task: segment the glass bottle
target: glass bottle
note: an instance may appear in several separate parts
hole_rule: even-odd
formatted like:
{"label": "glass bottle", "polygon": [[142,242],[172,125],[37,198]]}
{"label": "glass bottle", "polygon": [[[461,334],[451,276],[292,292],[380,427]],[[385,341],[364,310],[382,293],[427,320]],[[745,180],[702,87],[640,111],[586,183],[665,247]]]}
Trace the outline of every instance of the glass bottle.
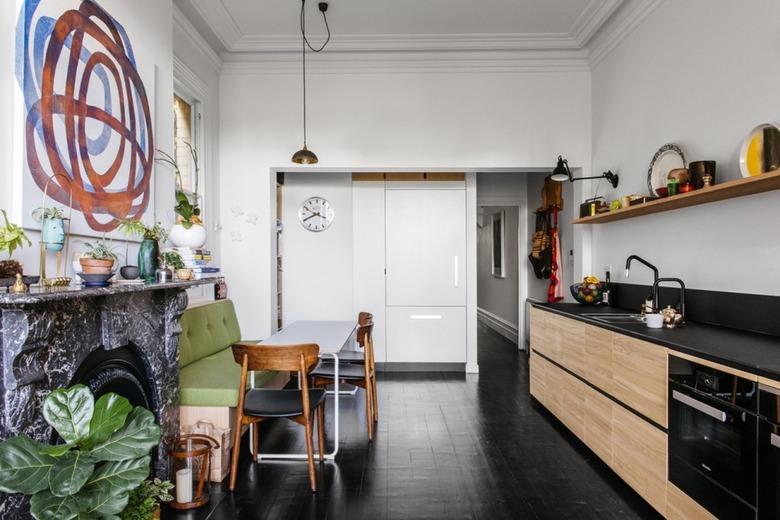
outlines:
{"label": "glass bottle", "polygon": [[608,306],[612,306],[611,284],[610,271],[606,271],[605,281],[602,294],[602,304]]}

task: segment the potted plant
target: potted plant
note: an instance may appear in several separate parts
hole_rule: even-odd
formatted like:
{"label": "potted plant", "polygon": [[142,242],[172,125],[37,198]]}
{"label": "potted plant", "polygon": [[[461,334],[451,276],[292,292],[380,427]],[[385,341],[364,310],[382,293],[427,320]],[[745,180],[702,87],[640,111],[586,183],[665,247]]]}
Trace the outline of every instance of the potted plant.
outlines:
{"label": "potted plant", "polygon": [[76,385],[69,388],[53,390],[44,400],[42,412],[45,419],[63,439],[63,444],[51,445],[38,442],[25,435],[14,437],[0,443],[0,492],[30,494],[31,515],[35,518],[114,518],[126,508],[131,490],[136,488],[150,475],[150,453],[160,442],[161,433],[152,412],[142,407],[133,407],[127,399],[114,393],[107,393],[96,400],[86,385]]}
{"label": "potted plant", "polygon": [[66,235],[64,222],[65,218],[65,214],[63,209],[57,206],[53,206],[45,208],[36,208],[33,212],[33,218],[37,221],[41,223],[41,240],[45,245],[45,249],[52,251],[62,251],[65,241]]}
{"label": "potted plant", "polygon": [[88,274],[107,274],[111,273],[113,265],[118,256],[112,250],[116,247],[110,245],[111,239],[107,239],[104,233],[100,240],[93,242],[86,242],[82,241],[88,249],[88,250],[79,260],[83,273]]}
{"label": "potted plant", "polygon": [[144,480],[137,488],[130,492],[128,504],[119,516],[121,520],[147,520],[159,516],[160,502],[169,502],[174,499],[170,492],[174,487],[173,483],[167,480],[163,481],[158,478]]}
{"label": "potted plant", "polygon": [[177,222],[172,229],[170,236],[172,243],[177,247],[188,247],[197,248],[203,246],[206,240],[206,231],[200,216],[201,212],[198,206],[198,184],[200,175],[197,151],[187,141],[182,141],[188,148],[192,158],[195,171],[195,188],[192,194],[186,194],[184,190],[179,166],[175,158],[162,150],[156,150],[160,156],[154,159],[171,165],[174,171],[176,188],[175,193],[175,202],[174,211],[177,216]]}
{"label": "potted plant", "polygon": [[[126,266],[120,269],[123,278],[129,279],[133,279],[139,276],[147,281],[154,281],[157,267],[157,261],[159,254],[159,243],[168,239],[168,231],[163,227],[161,222],[157,221],[151,226],[138,220],[127,219],[120,221],[119,228],[125,232],[126,236],[126,253],[125,251]],[[138,267],[129,265],[129,236],[134,234],[141,235],[143,239],[139,248],[138,257]]]}
{"label": "potted plant", "polygon": [[0,279],[12,278],[19,274],[23,274],[23,268],[19,262],[10,258],[16,249],[24,246],[25,241],[29,247],[32,243],[25,233],[22,227],[12,223],[8,219],[5,210],[0,209],[4,219],[5,225],[0,228],[0,251],[8,251],[8,259],[0,261]]}

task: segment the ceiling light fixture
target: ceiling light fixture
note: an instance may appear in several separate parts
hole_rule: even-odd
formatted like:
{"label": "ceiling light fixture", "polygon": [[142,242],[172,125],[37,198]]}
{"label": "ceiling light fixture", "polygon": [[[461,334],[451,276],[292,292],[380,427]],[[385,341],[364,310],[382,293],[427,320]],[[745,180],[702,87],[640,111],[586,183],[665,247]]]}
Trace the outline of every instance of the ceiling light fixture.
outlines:
{"label": "ceiling light fixture", "polygon": [[298,164],[314,164],[318,162],[317,156],[311,151],[307,149],[306,136],[306,49],[307,45],[313,52],[318,52],[322,51],[330,40],[330,31],[326,16],[325,14],[329,5],[325,2],[319,2],[318,7],[322,13],[327,31],[327,38],[320,48],[316,49],[311,46],[306,38],[305,27],[305,0],[302,0],[300,20],[301,26],[302,39],[303,101],[303,148],[295,153],[292,157],[292,162]]}
{"label": "ceiling light fixture", "polygon": [[613,188],[617,188],[619,182],[619,178],[618,174],[614,174],[610,171],[605,172],[598,176],[585,177],[579,178],[573,178],[572,174],[568,166],[568,162],[559,155],[557,165],[553,171],[551,178],[554,181],[561,182],[568,181],[572,182],[575,181],[593,179],[600,179],[604,178],[612,184]]}

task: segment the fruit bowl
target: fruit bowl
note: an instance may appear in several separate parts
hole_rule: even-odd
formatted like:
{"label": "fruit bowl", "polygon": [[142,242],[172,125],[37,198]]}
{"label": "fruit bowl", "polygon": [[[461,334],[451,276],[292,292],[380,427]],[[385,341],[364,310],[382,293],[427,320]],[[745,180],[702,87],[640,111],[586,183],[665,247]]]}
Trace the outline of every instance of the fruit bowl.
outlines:
{"label": "fruit bowl", "polygon": [[585,305],[597,304],[601,303],[603,294],[603,283],[588,283],[584,281],[570,285],[571,292],[576,301]]}

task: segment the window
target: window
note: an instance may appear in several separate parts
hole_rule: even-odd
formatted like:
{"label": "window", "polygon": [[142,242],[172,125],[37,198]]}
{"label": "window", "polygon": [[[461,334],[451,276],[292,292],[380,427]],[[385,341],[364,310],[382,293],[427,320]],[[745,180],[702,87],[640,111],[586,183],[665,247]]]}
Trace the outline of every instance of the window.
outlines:
{"label": "window", "polygon": [[176,189],[183,191],[188,194],[196,194],[200,197],[198,172],[192,156],[197,157],[198,148],[197,139],[197,133],[199,118],[199,113],[196,102],[187,100],[178,94],[174,94],[174,155],[182,177],[176,180],[177,184]]}

